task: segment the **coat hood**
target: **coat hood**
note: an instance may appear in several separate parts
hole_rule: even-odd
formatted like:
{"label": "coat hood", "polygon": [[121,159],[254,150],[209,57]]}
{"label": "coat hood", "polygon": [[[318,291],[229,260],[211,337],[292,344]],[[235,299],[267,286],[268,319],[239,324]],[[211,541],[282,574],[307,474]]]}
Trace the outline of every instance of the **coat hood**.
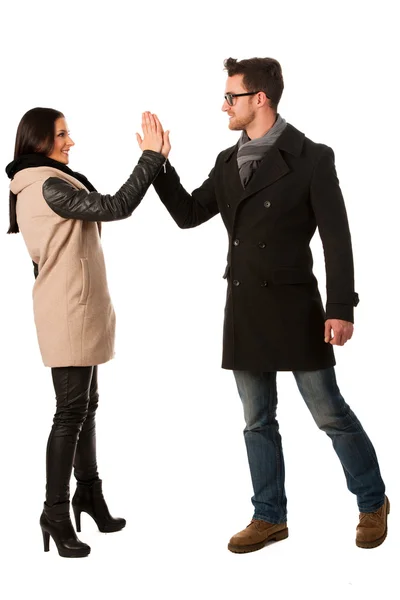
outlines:
{"label": "coat hood", "polygon": [[84,175],[78,172],[73,171],[66,165],[48,157],[38,153],[22,155],[10,162],[5,169],[8,177],[12,180],[10,188],[13,193],[17,194],[29,185],[33,184],[37,181],[42,181],[50,177],[59,177],[76,185],[76,180],[81,184],[76,186],[80,189],[81,185],[89,191],[96,191],[96,189]]}
{"label": "coat hood", "polygon": [[39,181],[43,181],[51,177],[60,177],[67,180],[67,176],[59,170],[48,167],[34,167],[30,168],[24,169],[16,173],[10,183],[10,191],[17,195],[27,187]]}

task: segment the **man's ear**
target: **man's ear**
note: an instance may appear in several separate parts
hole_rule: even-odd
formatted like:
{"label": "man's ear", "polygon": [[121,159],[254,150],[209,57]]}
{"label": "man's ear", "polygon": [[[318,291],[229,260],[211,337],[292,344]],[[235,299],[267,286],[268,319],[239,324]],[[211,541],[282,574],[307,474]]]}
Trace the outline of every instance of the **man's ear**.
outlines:
{"label": "man's ear", "polygon": [[259,92],[258,92],[256,97],[257,99],[257,105],[259,106],[263,106],[267,104],[268,104],[268,99],[265,93],[261,91]]}

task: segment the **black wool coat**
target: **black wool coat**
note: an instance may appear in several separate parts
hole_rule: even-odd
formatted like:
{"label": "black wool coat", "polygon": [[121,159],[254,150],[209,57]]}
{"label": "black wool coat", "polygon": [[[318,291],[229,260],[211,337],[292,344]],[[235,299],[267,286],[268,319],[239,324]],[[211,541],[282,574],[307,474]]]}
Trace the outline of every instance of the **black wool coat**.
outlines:
{"label": "black wool coat", "polygon": [[[353,322],[353,308],[359,301],[354,289],[354,277],[351,241],[346,211],[335,168],[333,150],[327,146],[313,142],[289,123],[283,133],[261,162],[245,189],[241,184],[237,163],[237,145],[221,152],[206,181],[190,195],[182,186],[175,170],[168,161],[154,182],[156,192],[180,228],[194,228],[220,213],[229,234],[229,247],[225,276],[228,284],[224,323],[222,368],[255,371],[316,370],[334,366],[335,360],[332,345],[324,342],[324,319],[340,319]],[[323,244],[326,266],[327,304],[325,312],[312,269],[313,261],[309,243],[317,227]]]}

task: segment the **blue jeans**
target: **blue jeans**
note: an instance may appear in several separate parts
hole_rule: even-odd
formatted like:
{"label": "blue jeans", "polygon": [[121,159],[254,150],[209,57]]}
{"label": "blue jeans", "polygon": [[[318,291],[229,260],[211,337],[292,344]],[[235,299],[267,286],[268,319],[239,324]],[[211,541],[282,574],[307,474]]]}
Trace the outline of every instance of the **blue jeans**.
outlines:
{"label": "blue jeans", "polygon": [[[385,486],[382,480],[375,451],[361,424],[344,400],[337,386],[334,367],[326,369],[314,371],[297,371],[293,372],[298,388],[318,427],[328,435],[340,460],[346,477],[348,489],[356,495],[360,512],[374,512],[383,505],[385,498]],[[244,434],[254,493],[252,500],[255,510],[253,518],[275,523],[286,522],[287,514],[284,481],[285,475],[283,454],[279,427],[276,417],[277,401],[276,372],[265,372],[233,371],[243,406],[246,425]]]}

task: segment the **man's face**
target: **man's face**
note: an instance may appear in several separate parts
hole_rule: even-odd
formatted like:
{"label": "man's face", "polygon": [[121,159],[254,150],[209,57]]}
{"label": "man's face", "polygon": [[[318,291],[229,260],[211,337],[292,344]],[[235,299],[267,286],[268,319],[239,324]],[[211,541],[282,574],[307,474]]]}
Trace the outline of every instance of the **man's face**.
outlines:
{"label": "man's face", "polygon": [[[244,96],[233,98],[233,106],[230,106],[226,100],[223,102],[222,110],[227,113],[230,118],[229,121],[229,128],[232,130],[245,130],[252,123],[256,116],[256,112],[253,106],[255,96]],[[228,77],[225,88],[225,93],[237,94],[249,92],[243,85],[243,75],[235,75],[231,77]]]}

